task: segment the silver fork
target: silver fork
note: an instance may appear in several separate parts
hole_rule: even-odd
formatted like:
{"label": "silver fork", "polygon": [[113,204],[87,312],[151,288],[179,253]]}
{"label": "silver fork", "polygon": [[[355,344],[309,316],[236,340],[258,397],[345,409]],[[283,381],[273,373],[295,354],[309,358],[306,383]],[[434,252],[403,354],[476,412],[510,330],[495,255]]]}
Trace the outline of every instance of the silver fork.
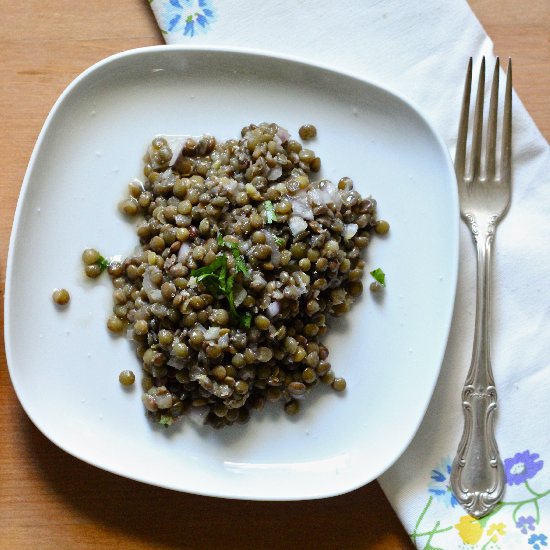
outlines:
{"label": "silver fork", "polygon": [[[490,299],[492,247],[497,225],[507,212],[510,203],[511,189],[512,76],[511,58],[508,64],[504,108],[503,114],[501,155],[498,161],[496,152],[499,73],[499,61],[497,57],[492,83],[486,137],[485,163],[481,164],[482,154],[483,115],[485,76],[485,57],[481,62],[474,115],[470,162],[467,168],[466,156],[472,73],[472,59],[470,58],[467,71],[455,159],[455,169],[458,182],[461,216],[471,230],[477,251],[477,279],[476,312],[472,358],[462,393],[462,403],[464,415],[464,429],[452,467],[451,476],[451,488],[459,503],[473,516],[477,518],[487,515],[501,499],[504,490],[505,476],[494,433],[494,419],[497,403],[497,394],[490,361]],[[500,166],[497,176],[497,162]]]}

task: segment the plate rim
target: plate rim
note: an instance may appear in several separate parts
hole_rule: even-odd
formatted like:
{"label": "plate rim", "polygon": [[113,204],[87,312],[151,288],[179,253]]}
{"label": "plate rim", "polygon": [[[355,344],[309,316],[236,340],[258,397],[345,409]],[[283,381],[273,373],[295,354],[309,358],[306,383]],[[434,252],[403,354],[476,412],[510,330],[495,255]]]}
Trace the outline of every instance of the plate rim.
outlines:
{"label": "plate rim", "polygon": [[367,477],[355,482],[339,486],[338,490],[324,490],[321,486],[315,495],[268,496],[244,493],[226,494],[206,486],[204,491],[175,487],[169,484],[125,473],[121,469],[92,460],[77,451],[69,450],[65,444],[49,434],[40,421],[30,414],[15,374],[10,320],[11,302],[15,244],[22,215],[22,207],[28,192],[32,172],[50,124],[71,92],[87,77],[103,67],[122,59],[152,53],[166,53],[178,51],[200,54],[241,55],[303,65],[323,72],[358,81],[400,101],[415,113],[429,131],[446,163],[449,175],[456,184],[456,177],[449,150],[441,136],[421,109],[407,97],[387,85],[363,76],[299,56],[282,54],[273,51],[253,48],[206,45],[187,45],[176,44],[139,47],[121,51],[101,59],[78,74],[64,89],[53,104],[44,121],[31,153],[19,193],[12,223],[7,256],[4,301],[4,340],[7,366],[13,388],[21,406],[35,427],[50,441],[67,453],[86,463],[112,473],[138,482],[186,493],[212,497],[264,501],[283,501],[312,500],[336,496],[350,492],[373,481],[393,466],[413,441],[424,419],[440,375],[450,333],[457,294],[459,262],[459,231],[460,221],[457,185],[450,186],[450,199],[455,213],[452,234],[453,239],[450,262],[452,279],[448,285],[450,307],[445,322],[444,338],[441,339],[437,364],[426,401],[419,409],[420,413],[409,437],[404,439],[390,462]]}

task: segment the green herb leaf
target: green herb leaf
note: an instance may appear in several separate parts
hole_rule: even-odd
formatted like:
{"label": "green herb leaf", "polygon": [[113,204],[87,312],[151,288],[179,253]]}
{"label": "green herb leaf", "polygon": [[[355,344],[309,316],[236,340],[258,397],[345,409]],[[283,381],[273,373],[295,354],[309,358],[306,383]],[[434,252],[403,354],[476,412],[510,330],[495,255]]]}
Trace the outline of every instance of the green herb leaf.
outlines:
{"label": "green herb leaf", "polygon": [[105,271],[109,266],[110,264],[109,260],[102,256],[100,256],[96,263],[100,266],[101,272]]}
{"label": "green herb leaf", "polygon": [[268,224],[270,224],[278,220],[274,207],[271,201],[268,200],[263,203],[264,205],[264,209],[266,216],[266,220]]}
{"label": "green herb leaf", "polygon": [[385,286],[385,274],[383,270],[380,268],[378,268],[374,270],[370,272],[370,273],[377,282],[383,286]]}
{"label": "green herb leaf", "polygon": [[244,314],[241,314],[237,311],[234,300],[234,294],[233,289],[235,276],[231,274],[231,276],[227,278],[226,285],[226,296],[229,302],[230,312],[233,316],[236,319],[246,328],[250,328],[251,320],[251,314],[248,312]]}
{"label": "green herb leaf", "polygon": [[222,254],[217,256],[215,260],[210,264],[197,269],[192,270],[191,275],[196,277],[197,282],[203,281],[206,277],[215,275],[218,270],[223,266],[227,266],[227,260],[226,256]]}
{"label": "green herb leaf", "polygon": [[235,267],[237,271],[242,273],[246,276],[248,276],[249,272],[244,259],[240,251],[239,245],[236,243],[225,241],[220,233],[218,233],[217,237],[217,241],[219,248],[224,246],[230,250],[235,260]]}
{"label": "green herb leaf", "polygon": [[[243,315],[239,314],[235,306],[233,286],[234,286],[235,275],[228,275],[227,257],[222,251],[211,264],[191,271],[191,275],[196,278],[196,281],[205,285],[212,294],[216,296],[221,295],[225,296],[229,304],[230,314],[248,329],[250,326],[250,319],[248,319],[249,314]],[[248,270],[236,244],[224,242],[227,247],[231,249],[236,260],[236,270],[248,275]],[[235,257],[235,249],[236,251],[239,258]]]}
{"label": "green herb leaf", "polygon": [[167,415],[161,415],[159,422],[159,424],[163,425],[167,428],[171,425],[173,424],[173,419],[171,416]]}
{"label": "green herb leaf", "polygon": [[279,237],[275,237],[275,241],[278,246],[283,246],[285,241],[281,238]]}
{"label": "green herb leaf", "polygon": [[238,248],[238,244],[236,249],[232,249],[233,256],[235,260],[235,267],[237,271],[243,273],[244,277],[249,275],[249,271],[246,265],[245,261]]}
{"label": "green herb leaf", "polygon": [[227,279],[226,288],[226,294],[229,304],[231,313],[235,318],[240,319],[240,317],[236,309],[234,298],[233,286],[234,284],[234,275],[232,275]]}
{"label": "green herb leaf", "polygon": [[250,312],[248,312],[241,316],[241,322],[244,327],[248,329],[250,329],[252,316]]}

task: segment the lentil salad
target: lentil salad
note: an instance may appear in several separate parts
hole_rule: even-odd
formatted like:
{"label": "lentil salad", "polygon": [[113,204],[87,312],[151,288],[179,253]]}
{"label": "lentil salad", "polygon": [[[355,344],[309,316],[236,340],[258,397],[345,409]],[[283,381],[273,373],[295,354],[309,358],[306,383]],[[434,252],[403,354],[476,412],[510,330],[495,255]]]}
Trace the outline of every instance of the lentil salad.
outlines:
{"label": "lentil salad", "polygon": [[[305,395],[320,382],[343,392],[347,383],[333,372],[323,340],[329,318],[344,315],[363,291],[362,278],[365,266],[362,254],[374,233],[386,234],[390,224],[376,218],[376,200],[359,195],[350,178],[344,177],[336,183],[315,177],[322,161],[276,124],[264,123],[243,127],[240,138],[218,142],[212,135],[185,139],[181,144],[161,135],[153,139],[145,155],[144,180],[129,184],[129,196],[118,205],[122,214],[140,219],[136,230],[141,246],[125,260],[108,262],[93,248],[82,253],[88,277],[96,277],[106,268],[113,281],[113,312],[106,323],[111,332],[128,335],[142,363],[142,401],[149,417],[167,427],[186,414],[199,423],[205,422],[217,428],[247,421],[252,411],[263,408],[266,402],[280,402],[288,414],[296,414]],[[299,132],[304,140],[317,135],[314,125],[304,125]],[[133,382],[125,373],[123,384]]]}

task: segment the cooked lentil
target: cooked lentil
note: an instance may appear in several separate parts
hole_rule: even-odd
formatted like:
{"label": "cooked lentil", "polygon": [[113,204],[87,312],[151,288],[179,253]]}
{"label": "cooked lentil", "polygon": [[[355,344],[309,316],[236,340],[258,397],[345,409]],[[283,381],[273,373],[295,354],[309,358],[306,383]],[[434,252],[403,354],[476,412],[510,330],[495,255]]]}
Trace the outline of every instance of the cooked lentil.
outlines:
{"label": "cooked lentil", "polygon": [[135,381],[135,374],[130,370],[123,370],[119,375],[119,381],[122,385],[127,386],[128,386],[132,385]]}
{"label": "cooked lentil", "polygon": [[299,135],[303,140],[307,140],[315,138],[317,134],[317,130],[315,126],[311,124],[303,124],[299,129]]}
{"label": "cooked lentil", "polygon": [[66,305],[70,300],[70,295],[68,291],[66,289],[62,288],[63,289],[56,289],[53,291],[52,298],[54,302],[58,305]]}
{"label": "cooked lentil", "polygon": [[385,220],[378,220],[375,225],[375,232],[381,235],[387,234],[390,228],[389,223]]}
{"label": "cooked lentil", "polygon": [[340,392],[345,390],[347,384],[345,379],[340,377],[336,377],[332,383],[332,387],[335,391],[339,391]]}
{"label": "cooked lentil", "polygon": [[369,287],[370,291],[373,292],[377,293],[382,291],[384,287],[379,282],[375,281],[371,283]]}
{"label": "cooked lentil", "polygon": [[[327,359],[329,351],[322,343],[329,317],[343,315],[363,290],[361,280],[365,265],[361,255],[373,232],[385,235],[390,225],[376,219],[376,200],[360,196],[347,176],[334,185],[330,180],[312,178],[322,162],[311,149],[305,149],[277,124],[261,123],[243,127],[240,138],[219,142],[211,135],[185,141],[180,150],[172,150],[166,137],[153,138],[146,154],[143,183],[133,182],[120,208],[126,215],[142,217],[136,229],[141,248],[109,271],[115,288],[113,313],[106,324],[113,333],[125,332],[134,343],[143,368],[142,402],[151,419],[167,426],[192,408],[214,428],[247,421],[252,410],[261,409],[266,401],[281,402],[287,414],[298,414],[300,401],[320,380],[340,392],[347,386],[344,378],[336,378]],[[88,277],[101,274],[99,252],[88,248],[82,257]],[[316,128],[310,124],[300,127],[299,135],[304,140],[316,137]],[[120,375],[121,384],[130,379],[124,370]]]}

